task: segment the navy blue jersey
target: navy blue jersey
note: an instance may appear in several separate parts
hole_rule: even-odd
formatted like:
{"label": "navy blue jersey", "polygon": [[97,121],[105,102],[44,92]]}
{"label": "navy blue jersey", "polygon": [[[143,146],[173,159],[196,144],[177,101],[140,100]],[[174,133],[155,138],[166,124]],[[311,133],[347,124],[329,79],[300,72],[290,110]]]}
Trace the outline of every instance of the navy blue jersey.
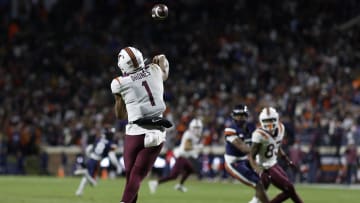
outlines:
{"label": "navy blue jersey", "polygon": [[231,137],[236,136],[242,140],[244,142],[249,145],[251,144],[251,136],[256,127],[254,124],[250,123],[246,123],[244,127],[244,128],[239,127],[235,122],[232,122],[230,126],[226,127],[224,131],[225,139],[225,154],[238,157],[243,157],[247,155],[247,154],[242,152],[233,145],[232,145],[231,141]]}
{"label": "navy blue jersey", "polygon": [[93,146],[92,150],[90,154],[90,158],[97,160],[101,160],[103,158],[108,156],[109,151],[113,150],[115,148],[115,144],[111,141],[103,137],[102,137],[98,139],[97,139],[93,145]]}

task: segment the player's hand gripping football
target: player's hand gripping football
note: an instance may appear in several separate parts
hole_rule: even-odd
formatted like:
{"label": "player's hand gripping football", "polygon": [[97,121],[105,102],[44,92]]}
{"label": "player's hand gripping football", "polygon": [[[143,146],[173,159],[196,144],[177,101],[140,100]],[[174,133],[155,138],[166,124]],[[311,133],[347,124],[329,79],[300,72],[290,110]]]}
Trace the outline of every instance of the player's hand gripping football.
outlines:
{"label": "player's hand gripping football", "polygon": [[159,54],[161,55],[157,55],[153,57],[152,62],[152,63],[156,64],[160,67],[163,72],[163,78],[164,82],[168,77],[169,69],[169,63],[165,55],[163,54]]}
{"label": "player's hand gripping football", "polygon": [[159,54],[161,55],[157,55],[153,57],[152,62],[152,63],[156,63],[154,64],[160,65],[160,64],[165,62],[165,59],[167,62],[166,56],[163,54]]}

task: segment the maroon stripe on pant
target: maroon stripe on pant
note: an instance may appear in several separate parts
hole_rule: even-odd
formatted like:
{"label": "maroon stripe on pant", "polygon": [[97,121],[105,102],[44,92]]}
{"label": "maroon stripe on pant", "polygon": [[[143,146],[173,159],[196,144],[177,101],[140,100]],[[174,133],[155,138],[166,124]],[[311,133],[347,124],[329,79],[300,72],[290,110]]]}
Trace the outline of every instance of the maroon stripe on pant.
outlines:
{"label": "maroon stripe on pant", "polygon": [[146,176],[151,169],[154,163],[162,148],[163,144],[154,147],[144,148],[144,140],[145,134],[141,135],[132,136],[126,135],[125,137],[124,148],[124,155],[123,153],[124,158],[126,177],[126,184],[124,189],[123,196],[121,201],[127,203],[135,203],[137,199],[137,195],[142,181]]}

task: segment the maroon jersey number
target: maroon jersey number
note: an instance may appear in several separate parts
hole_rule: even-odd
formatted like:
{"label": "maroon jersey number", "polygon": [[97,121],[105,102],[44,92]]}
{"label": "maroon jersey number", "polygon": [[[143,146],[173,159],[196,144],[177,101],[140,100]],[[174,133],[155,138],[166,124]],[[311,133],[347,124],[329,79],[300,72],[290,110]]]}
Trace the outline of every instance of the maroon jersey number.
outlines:
{"label": "maroon jersey number", "polygon": [[155,104],[153,96],[149,86],[147,82],[145,81],[143,81],[142,84],[142,86],[144,86],[146,90],[149,97],[150,102],[152,106],[155,106]]}

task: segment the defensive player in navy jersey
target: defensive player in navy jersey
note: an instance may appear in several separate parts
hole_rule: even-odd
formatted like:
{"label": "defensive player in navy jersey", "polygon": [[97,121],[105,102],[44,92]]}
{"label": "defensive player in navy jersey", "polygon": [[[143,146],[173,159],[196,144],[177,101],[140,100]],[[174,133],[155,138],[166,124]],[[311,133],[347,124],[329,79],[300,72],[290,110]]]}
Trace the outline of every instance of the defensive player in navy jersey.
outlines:
{"label": "defensive player in navy jersey", "polygon": [[116,146],[113,141],[114,130],[109,128],[110,127],[105,127],[102,131],[100,137],[96,139],[94,143],[89,145],[86,150],[87,161],[85,169],[79,169],[75,171],[75,175],[83,175],[83,176],[76,192],[77,197],[78,196],[82,195],[85,187],[88,182],[94,187],[97,183],[96,178],[98,171],[100,162],[103,158],[108,157],[113,165],[117,168],[117,172],[120,173],[122,169],[120,164],[115,154]]}
{"label": "defensive player in navy jersey", "polygon": [[254,198],[249,202],[257,202],[257,199],[264,203],[269,202],[268,198],[261,180],[258,175],[251,167],[248,160],[248,153],[250,152],[251,136],[252,132],[255,130],[255,126],[247,122],[247,119],[249,115],[248,109],[246,105],[237,105],[232,111],[231,115],[232,117],[232,122],[230,126],[226,127],[224,131],[226,143],[225,146],[225,168],[228,173],[233,177],[245,184],[249,186],[254,188],[256,192]]}

